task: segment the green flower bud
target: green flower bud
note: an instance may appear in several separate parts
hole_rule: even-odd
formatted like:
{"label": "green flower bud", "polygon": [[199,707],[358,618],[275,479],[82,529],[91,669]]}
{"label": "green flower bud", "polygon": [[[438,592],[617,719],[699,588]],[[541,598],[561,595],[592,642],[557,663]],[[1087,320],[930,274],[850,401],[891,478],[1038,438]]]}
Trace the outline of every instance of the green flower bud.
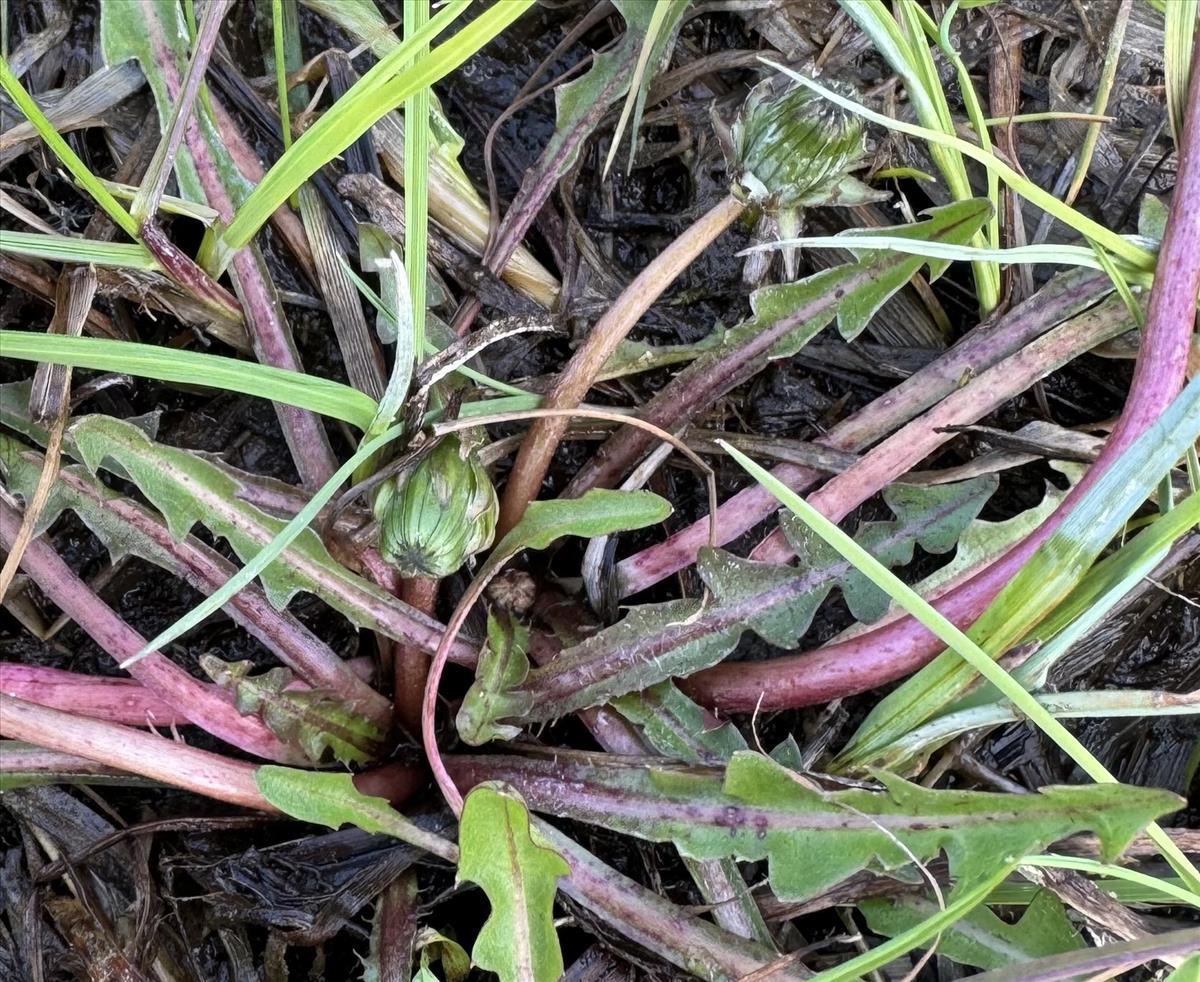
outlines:
{"label": "green flower bud", "polygon": [[780,91],[781,78],[770,78],[752,88],[730,129],[734,159],[729,163],[734,182],[733,193],[741,199],[773,211],[821,202],[865,155],[864,130],[860,119],[797,83]]}
{"label": "green flower bud", "polygon": [[379,550],[382,557],[406,576],[446,577],[457,570],[468,558],[492,544],[499,507],[495,490],[473,447],[453,433],[442,440],[398,485],[396,479],[385,482],[375,497],[374,510],[379,526]]}

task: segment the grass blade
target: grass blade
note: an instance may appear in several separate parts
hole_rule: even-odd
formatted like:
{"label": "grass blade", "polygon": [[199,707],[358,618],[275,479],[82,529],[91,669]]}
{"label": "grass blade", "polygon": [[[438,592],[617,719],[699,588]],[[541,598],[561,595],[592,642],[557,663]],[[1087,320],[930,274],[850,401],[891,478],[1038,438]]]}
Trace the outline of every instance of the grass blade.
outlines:
{"label": "grass blade", "polygon": [[[428,158],[430,147],[430,88],[422,85],[404,101],[405,139],[404,145],[405,263],[409,285],[413,339],[412,350],[419,354],[425,351],[425,334],[428,234]],[[429,20],[429,0],[404,0],[404,39],[410,41]],[[428,45],[422,45],[414,54],[414,65],[429,56]]]}
{"label": "grass blade", "polygon": [[857,979],[930,940],[946,928],[955,923],[984,901],[995,887],[999,886],[1015,868],[1015,864],[1004,864],[987,880],[952,895],[954,899],[935,915],[906,931],[838,966],[815,975],[812,982],[846,982]]}
{"label": "grass blade", "polygon": [[375,401],[365,394],[332,380],[225,357],[136,343],[94,338],[54,336],[21,331],[0,331],[0,347],[6,357],[104,371],[116,372],[168,382],[228,390],[259,397],[301,408],[343,421],[365,430],[375,413]]}
{"label": "grass blade", "polygon": [[0,239],[0,252],[66,263],[87,263],[92,265],[146,272],[161,271],[159,264],[147,249],[139,243],[118,243],[90,240],[72,236],[44,233],[12,231],[6,229]]}
{"label": "grass blade", "polygon": [[[894,17],[881,0],[842,0],[843,11],[868,35],[879,52],[904,81],[906,91],[921,124],[930,131],[949,136],[955,135],[954,122],[930,49],[923,37],[923,29],[928,26],[936,38],[936,26],[913,0],[897,0],[898,17]],[[941,172],[954,200],[966,200],[973,196],[961,149],[942,143],[931,141],[930,155]],[[974,266],[976,285],[981,310],[985,313],[994,308],[999,299],[999,274],[995,264],[979,261]],[[998,244],[978,234],[974,241],[980,247]],[[998,200],[989,181],[989,195],[995,207]],[[964,88],[964,96],[974,90],[969,86]],[[980,139],[986,142],[988,137],[985,129]],[[993,214],[988,223],[998,221]]]}
{"label": "grass blade", "polygon": [[1158,892],[1177,901],[1200,908],[1200,894],[1181,887],[1170,881],[1112,864],[1099,862],[1088,858],[1051,855],[1026,856],[1023,864],[1048,868],[1068,869],[1127,881]]}
{"label": "grass blade", "polygon": [[232,253],[245,246],[278,207],[319,168],[330,161],[382,117],[402,103],[410,94],[440,79],[461,64],[514,21],[532,4],[532,0],[516,0],[494,5],[419,62],[397,72],[396,67],[411,59],[414,52],[446,29],[467,7],[467,0],[454,0],[370,72],[298,139],[262,179],[219,240],[214,267],[223,269]]}
{"label": "grass blade", "polygon": [[119,227],[135,240],[139,238],[137,222],[70,147],[48,119],[11,70],[6,58],[0,57],[0,85],[35,128],[40,136],[72,175],[112,220]]}
{"label": "grass blade", "polygon": [[401,435],[403,427],[395,426],[379,436],[364,443],[313,496],[305,507],[287,524],[270,545],[263,549],[219,589],[151,640],[131,660],[138,659],[163,647],[180,637],[222,607],[244,587],[250,583],[286,549],[312,522],[345,481],[349,479],[359,466],[387,444]]}
{"label": "grass blade", "polygon": [[629,169],[632,170],[637,141],[637,134],[643,113],[649,79],[647,75],[651,60],[660,60],[669,53],[667,48],[680,24],[687,7],[689,0],[665,0],[655,5],[641,47],[621,113],[613,132],[610,148],[602,171],[606,178],[618,151],[627,125],[632,117],[630,144]]}
{"label": "grass blade", "polygon": [[[766,470],[726,443],[727,452],[753,477],[769,490],[819,536],[851,562],[876,585],[889,594],[895,602],[941,640],[997,689],[1031,722],[1044,732],[1091,777],[1098,782],[1115,782],[1115,778],[1089,750],[982,648],[825,517]],[[1184,879],[1200,890],[1200,872],[1157,825],[1151,825],[1149,833],[1173,867]]]}
{"label": "grass blade", "polygon": [[1200,12],[1200,0],[1170,0],[1164,7],[1165,22],[1164,39],[1164,69],[1167,110],[1176,146],[1182,145],[1185,113],[1187,106],[1188,87],[1194,51],[1194,37]]}
{"label": "grass blade", "polygon": [[953,148],[993,171],[1010,187],[1038,207],[1077,231],[1080,235],[1094,240],[1135,268],[1144,271],[1153,271],[1156,259],[1152,252],[1128,241],[1120,235],[1090,219],[1043,190],[992,154],[960,138],[880,114],[838,94],[794,71],[765,57],[763,61],[845,109],[886,128],[924,139],[936,146]]}
{"label": "grass blade", "polygon": [[[1003,248],[987,248],[872,234],[852,235],[841,234],[830,236],[805,236],[793,239],[783,239],[751,245],[738,255],[791,247],[866,250],[896,252],[954,261],[987,261],[1002,264],[1053,264],[1085,267],[1108,272],[1111,266],[1098,258],[1096,250],[1082,246],[1042,244]],[[1147,286],[1151,278],[1146,272],[1130,270],[1127,278],[1140,285]]]}

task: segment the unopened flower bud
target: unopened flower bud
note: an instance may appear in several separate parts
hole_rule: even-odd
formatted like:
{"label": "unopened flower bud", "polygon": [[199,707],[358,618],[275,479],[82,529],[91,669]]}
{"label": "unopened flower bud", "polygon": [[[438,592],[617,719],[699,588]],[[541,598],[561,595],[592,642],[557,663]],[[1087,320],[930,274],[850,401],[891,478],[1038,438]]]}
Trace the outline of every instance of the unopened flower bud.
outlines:
{"label": "unopened flower bud", "polygon": [[454,434],[445,437],[402,481],[390,480],[380,488],[373,506],[379,526],[379,550],[382,557],[406,576],[446,577],[457,570],[468,558],[492,544],[499,506],[494,488],[473,447]]}
{"label": "unopened flower bud", "polygon": [[772,211],[820,203],[865,155],[864,132],[861,120],[798,83],[780,91],[781,79],[770,78],[752,88],[730,129],[735,160],[730,161],[734,195]]}

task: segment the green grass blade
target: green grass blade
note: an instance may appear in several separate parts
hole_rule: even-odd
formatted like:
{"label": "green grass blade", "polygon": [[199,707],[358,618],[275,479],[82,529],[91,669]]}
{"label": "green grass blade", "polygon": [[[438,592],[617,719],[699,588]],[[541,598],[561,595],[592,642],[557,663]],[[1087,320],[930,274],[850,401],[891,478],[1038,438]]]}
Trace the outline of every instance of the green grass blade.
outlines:
{"label": "green grass blade", "polygon": [[[412,325],[413,308],[410,294],[410,280],[400,259],[393,250],[388,256],[374,260],[382,287],[396,309],[395,317],[389,310],[385,315],[391,318],[395,325],[396,337],[393,366],[387,385],[378,405],[375,416],[364,435],[368,439],[387,428],[399,415],[408,394],[415,365],[414,332]],[[385,309],[381,301],[380,310]]]}
{"label": "green grass blade", "polygon": [[612,135],[610,148],[602,170],[606,178],[619,149],[626,128],[632,118],[629,165],[632,170],[639,129],[649,82],[648,71],[652,60],[660,60],[667,53],[665,49],[674,37],[690,0],[663,0],[654,6],[634,69],[621,113]]}
{"label": "green grass blade", "polygon": [[1194,45],[1193,39],[1200,16],[1200,0],[1173,0],[1162,7],[1165,16],[1164,35],[1164,72],[1167,110],[1176,147],[1181,145]]}
{"label": "green grass blade", "polygon": [[[1166,884],[1179,888],[1184,888],[1181,879],[1174,877],[1159,877],[1154,888],[1130,883],[1125,879],[1107,878],[1095,880],[1095,885],[1121,903],[1126,904],[1136,903],[1153,904],[1175,904],[1175,900],[1165,898],[1157,888],[1157,884]],[[1005,904],[1022,905],[1029,904],[1043,888],[1034,883],[1009,881],[994,890],[987,900],[988,904]]]}
{"label": "green grass blade", "polygon": [[375,413],[376,402],[365,394],[336,381],[227,357],[129,342],[18,331],[0,331],[0,350],[9,358],[121,373],[168,382],[228,390],[292,405],[344,421],[365,431]]}
{"label": "green grass blade", "polygon": [[[1001,264],[1050,264],[1078,266],[1107,271],[1116,268],[1099,257],[1093,248],[1079,246],[1044,244],[1002,248],[987,248],[872,234],[842,234],[830,236],[805,236],[755,244],[742,251],[739,255],[762,251],[768,251],[795,246],[805,248],[833,248],[854,251],[861,250],[891,251],[954,261],[989,261]],[[1146,272],[1130,270],[1124,281],[1131,280],[1139,285],[1148,285],[1151,278]]]}
{"label": "green grass blade", "polygon": [[1022,864],[1050,868],[1066,869],[1123,880],[1160,893],[1164,896],[1200,909],[1200,894],[1177,885],[1173,882],[1119,866],[1086,858],[1051,855],[1026,856]]}
{"label": "green grass blade", "polygon": [[1016,864],[1001,864],[992,876],[968,889],[953,892],[951,901],[944,909],[910,929],[834,968],[819,973],[812,977],[812,982],[847,982],[858,979],[930,940],[985,901],[991,892],[1003,882],[1014,868]]}
{"label": "green grass blade", "polygon": [[452,0],[421,29],[380,62],[293,144],[292,148],[269,170],[220,239],[215,266],[222,269],[231,254],[246,245],[278,207],[319,168],[334,158],[386,114],[419,88],[428,87],[464,62],[521,15],[534,0],[513,0],[493,5],[424,58],[406,68],[396,69],[412,58],[414,52],[445,30],[465,9],[469,0]]}
{"label": "green grass blade", "polygon": [[285,37],[285,14],[283,0],[272,0],[272,16],[274,65],[276,77],[276,88],[283,146],[285,153],[292,144],[289,97],[287,82],[287,71]]}
{"label": "green grass blade", "polygon": [[1136,300],[1130,287],[1130,280],[1148,288],[1147,276],[1135,272],[1128,275],[1105,249],[1093,241],[1089,241],[1099,267],[1107,273],[1116,291],[1121,298],[1135,323],[1141,328],[1145,322],[1145,314],[1142,307]]}
{"label": "green grass blade", "polygon": [[[925,124],[950,135],[955,135],[955,124],[932,52],[922,37],[923,32],[942,47],[943,52],[955,67],[962,97],[970,118],[978,128],[979,141],[984,150],[991,154],[990,134],[982,124],[984,116],[968,72],[949,43],[948,32],[943,46],[938,26],[915,0],[898,0],[898,9],[908,37],[910,49],[919,65],[921,79],[929,94],[929,100],[935,105],[937,126],[931,126],[932,121],[920,120]],[[972,263],[980,311],[985,316],[995,308],[1000,298],[1000,272],[996,263],[981,259]],[[973,240],[978,247],[999,247],[999,217],[1001,210],[998,178],[990,171],[985,171],[987,197],[994,209],[988,221],[986,237],[982,232]],[[956,197],[965,198],[973,195],[962,154],[947,151],[951,166],[947,172],[947,181],[953,173]],[[952,3],[941,25],[947,31],[956,10]]]}
{"label": "green grass blade", "polygon": [[[169,195],[161,195],[158,210],[166,214],[179,215],[194,219],[210,227],[219,217],[217,211],[204,204]],[[120,201],[132,201],[138,190],[135,186],[104,179],[100,182]]]}
{"label": "green grass blade", "polygon": [[[861,572],[989,682],[1027,718],[1047,735],[1091,777],[1098,782],[1115,783],[1115,779],[1095,756],[1061,723],[1056,719],[1018,682],[983,649],[833,523],[765,469],[728,444],[719,441],[730,455],[756,480],[765,487],[819,536]],[[1155,824],[1147,830],[1175,870],[1196,888],[1200,888],[1200,873],[1169,837]]]}
{"label": "green grass blade", "polygon": [[[1200,714],[1200,699],[1157,691],[1120,689],[1039,693],[1035,697],[1050,712],[1060,719],[1140,717]],[[915,762],[922,761],[935,749],[944,746],[949,740],[968,732],[1020,721],[1021,717],[1008,702],[998,702],[987,704],[977,704],[942,715],[900,737],[878,758],[880,767],[907,772]]]}
{"label": "green grass blade", "polygon": [[[870,38],[877,49],[904,81],[906,91],[920,123],[929,130],[951,136],[955,134],[954,121],[931,52],[922,35],[927,29],[936,40],[938,27],[913,0],[897,0],[895,18],[881,0],[841,0],[842,9]],[[935,143],[930,149],[930,155],[941,173],[954,200],[964,200],[974,197],[961,150],[949,145]],[[994,308],[999,299],[999,271],[993,262],[978,261],[973,265],[980,308],[985,313]],[[979,234],[974,241],[978,247],[998,244]],[[989,181],[989,192],[994,208],[999,202]],[[994,213],[988,224],[998,221]]]}
{"label": "green grass blade", "polygon": [[[958,52],[953,46],[950,36],[950,27],[958,6],[958,2],[952,2],[940,24],[936,26],[936,40],[941,50],[955,67],[961,93],[969,120],[977,132],[980,143],[984,150],[992,152],[991,138],[985,120],[986,115],[967,68]],[[995,210],[988,224],[988,243],[993,249],[1000,246],[1000,216],[1003,212],[998,179],[992,171],[986,173],[987,195]],[[998,271],[993,268],[990,272],[995,277],[992,283],[997,291],[997,300],[1000,285]],[[923,18],[929,16],[918,6],[918,15]],[[927,29],[933,25],[930,19]]]}
{"label": "green grass blade", "polygon": [[763,62],[784,73],[843,108],[883,127],[923,139],[937,146],[953,148],[995,172],[1002,181],[1033,204],[1064,223],[1086,238],[1094,240],[1134,268],[1143,271],[1153,271],[1157,257],[1152,252],[1127,240],[1117,233],[1088,218],[1042,189],[1003,162],[999,158],[960,138],[880,114],[840,95],[780,64],[763,57]]}
{"label": "green grass blade", "polygon": [[40,136],[76,180],[115,223],[133,239],[139,239],[138,225],[130,214],[74,152],[24,88],[11,69],[6,58],[0,56],[0,85],[38,132]]}
{"label": "green grass blade", "polygon": [[[1092,114],[1102,115],[1106,112],[1122,51],[1124,38],[1134,0],[1118,0],[1117,8],[1111,27],[1104,60],[1092,108]],[[1087,126],[1082,144],[1075,154],[1075,170],[1065,196],[1066,203],[1073,204],[1087,176],[1103,124],[1092,123]]]}
{"label": "green grass blade", "polygon": [[[385,58],[403,42],[395,33],[394,26],[380,11],[377,0],[303,0],[304,6],[334,23],[355,41],[369,48],[378,60]],[[463,184],[467,190],[473,188],[470,179],[459,163],[459,157],[466,142],[446,117],[435,95],[431,97],[430,129],[433,153],[438,162],[431,170],[440,165],[448,170],[454,182]]]}
{"label": "green grass blade", "polygon": [[157,262],[148,250],[139,243],[119,243],[95,241],[72,236],[4,230],[0,240],[0,252],[67,263],[87,263],[98,266],[150,272],[161,270]]}
{"label": "green grass blade", "polygon": [[1046,640],[1040,649],[1014,671],[1014,676],[1030,689],[1042,688],[1053,665],[1081,638],[1099,623],[1112,607],[1157,566],[1173,542],[1200,522],[1200,495],[1193,494],[1169,513],[1158,518],[1115,553],[1098,563],[1072,592],[1028,637]]}
{"label": "green grass blade", "polygon": [[[418,353],[425,351],[425,336],[428,236],[428,176],[431,98],[429,86],[421,86],[404,101],[405,139],[404,143],[405,265],[408,277],[413,339],[412,350]],[[404,0],[404,36],[409,41],[429,21],[429,0]],[[414,64],[430,56],[426,45],[415,51]]]}

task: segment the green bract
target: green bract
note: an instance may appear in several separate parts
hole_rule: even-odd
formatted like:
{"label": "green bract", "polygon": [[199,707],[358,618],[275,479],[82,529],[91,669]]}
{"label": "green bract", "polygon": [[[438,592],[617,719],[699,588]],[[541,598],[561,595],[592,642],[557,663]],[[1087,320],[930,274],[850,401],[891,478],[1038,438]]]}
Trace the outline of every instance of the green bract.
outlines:
{"label": "green bract", "polygon": [[737,197],[770,210],[825,203],[850,169],[862,161],[865,151],[862,121],[798,84],[781,90],[780,78],[772,78],[759,83],[750,91],[731,128],[733,192]]}
{"label": "green bract", "polygon": [[494,536],[498,506],[495,490],[473,447],[452,434],[441,441],[398,487],[395,479],[384,484],[375,498],[374,509],[380,527],[379,550],[383,558],[406,576],[446,577],[457,570],[469,557],[491,545]]}

